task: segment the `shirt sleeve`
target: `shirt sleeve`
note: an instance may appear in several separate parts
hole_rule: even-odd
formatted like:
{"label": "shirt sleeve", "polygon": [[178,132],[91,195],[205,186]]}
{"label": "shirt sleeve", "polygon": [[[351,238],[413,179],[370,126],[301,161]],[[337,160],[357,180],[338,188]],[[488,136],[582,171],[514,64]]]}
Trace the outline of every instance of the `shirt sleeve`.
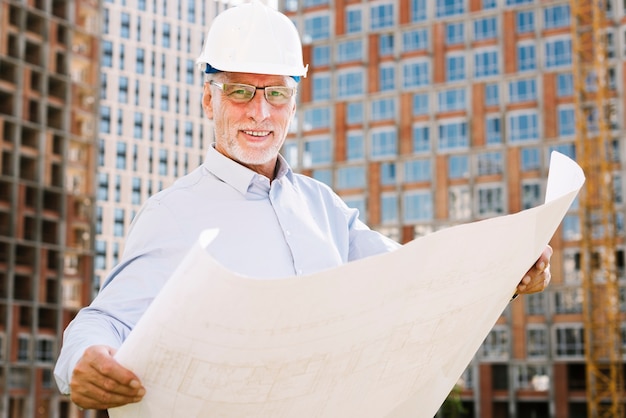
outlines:
{"label": "shirt sleeve", "polygon": [[64,332],[63,345],[55,367],[55,377],[60,391],[65,394],[69,394],[69,384],[74,368],[86,349],[94,345],[104,345],[117,349],[125,339],[186,253],[188,246],[184,243],[175,221],[168,209],[158,204],[149,204],[138,215],[128,235],[121,263],[113,269],[96,298],[89,306],[82,309],[72,321]]}

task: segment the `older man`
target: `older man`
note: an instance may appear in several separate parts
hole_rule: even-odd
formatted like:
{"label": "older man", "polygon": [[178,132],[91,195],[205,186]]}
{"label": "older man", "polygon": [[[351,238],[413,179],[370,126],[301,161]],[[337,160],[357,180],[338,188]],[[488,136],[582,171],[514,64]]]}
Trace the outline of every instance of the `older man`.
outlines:
{"label": "older man", "polygon": [[[358,219],[358,212],[350,208],[327,186],[310,178],[294,173],[279,153],[296,110],[296,93],[300,77],[306,76],[307,68],[303,63],[300,39],[292,22],[284,15],[256,1],[229,9],[214,19],[199,60],[205,75],[203,105],[206,116],[214,122],[215,139],[202,165],[147,201],[131,227],[121,263],[113,269],[93,303],[80,311],[65,333],[63,348],[54,372],[61,391],[70,395],[73,402],[82,408],[105,409],[139,401],[146,392],[138,377],[115,361],[114,354],[204,228],[219,228],[220,232],[210,250],[216,259],[231,270],[253,277],[268,279],[309,274],[372,255],[394,250],[399,244],[370,229]],[[549,265],[552,250],[548,247],[518,286],[518,293],[531,293],[543,290],[550,280]]]}

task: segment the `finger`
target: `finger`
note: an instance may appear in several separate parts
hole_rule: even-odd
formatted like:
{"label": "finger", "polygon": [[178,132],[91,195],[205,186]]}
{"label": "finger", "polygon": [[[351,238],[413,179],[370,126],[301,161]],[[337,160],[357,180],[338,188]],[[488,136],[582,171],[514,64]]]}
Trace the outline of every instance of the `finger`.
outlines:
{"label": "finger", "polygon": [[106,409],[140,401],[143,396],[128,396],[105,390],[92,383],[86,383],[78,387],[73,387],[71,393],[71,400],[77,405],[85,409]]}

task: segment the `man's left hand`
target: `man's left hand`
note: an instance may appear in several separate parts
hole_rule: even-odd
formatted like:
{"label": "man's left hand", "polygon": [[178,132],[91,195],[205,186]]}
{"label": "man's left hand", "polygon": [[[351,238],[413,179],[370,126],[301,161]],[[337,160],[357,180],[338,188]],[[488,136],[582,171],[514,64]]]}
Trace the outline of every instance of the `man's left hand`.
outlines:
{"label": "man's left hand", "polygon": [[553,253],[552,247],[548,245],[546,247],[537,261],[528,271],[524,276],[518,285],[516,290],[516,294],[530,294],[540,292],[546,289],[549,284],[551,279],[550,266],[550,259]]}

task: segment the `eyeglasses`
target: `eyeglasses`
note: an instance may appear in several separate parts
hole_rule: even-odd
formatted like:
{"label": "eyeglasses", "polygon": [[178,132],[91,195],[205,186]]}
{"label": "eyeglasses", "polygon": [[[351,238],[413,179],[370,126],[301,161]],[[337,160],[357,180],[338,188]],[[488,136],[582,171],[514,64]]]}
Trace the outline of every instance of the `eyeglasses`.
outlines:
{"label": "eyeglasses", "polygon": [[265,99],[272,105],[277,106],[287,104],[293,95],[295,94],[296,88],[284,86],[274,86],[258,87],[251,85],[235,83],[221,83],[210,80],[210,84],[220,88],[226,95],[229,99],[236,103],[246,103],[252,100],[255,95],[257,90],[264,90]]}

